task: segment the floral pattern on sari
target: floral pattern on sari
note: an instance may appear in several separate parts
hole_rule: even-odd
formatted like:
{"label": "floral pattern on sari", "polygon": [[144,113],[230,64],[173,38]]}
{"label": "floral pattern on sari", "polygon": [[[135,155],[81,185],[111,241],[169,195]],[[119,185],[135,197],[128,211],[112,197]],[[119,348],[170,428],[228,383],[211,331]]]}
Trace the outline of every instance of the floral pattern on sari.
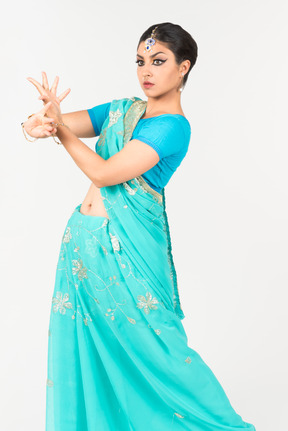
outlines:
{"label": "floral pattern on sari", "polygon": [[73,307],[72,306],[71,302],[68,302],[69,298],[69,294],[67,293],[64,294],[64,295],[59,291],[56,292],[56,297],[53,297],[52,300],[53,305],[54,303],[53,310],[55,313],[59,310],[60,314],[64,314],[66,313],[66,309],[70,309]]}
{"label": "floral pattern on sari", "polygon": [[150,311],[150,309],[152,310],[156,310],[157,308],[156,304],[158,304],[159,303],[157,299],[155,298],[156,297],[152,298],[152,294],[150,292],[146,292],[146,297],[142,296],[144,295],[139,295],[137,296],[139,303],[138,301],[137,307],[141,309],[142,307],[144,311],[147,315]]}

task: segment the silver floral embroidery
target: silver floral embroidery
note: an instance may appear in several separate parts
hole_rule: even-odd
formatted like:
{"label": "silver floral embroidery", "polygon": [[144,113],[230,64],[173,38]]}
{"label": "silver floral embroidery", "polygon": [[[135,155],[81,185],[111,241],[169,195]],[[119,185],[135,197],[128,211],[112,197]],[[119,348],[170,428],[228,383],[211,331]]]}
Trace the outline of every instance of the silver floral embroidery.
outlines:
{"label": "silver floral embroidery", "polygon": [[[79,310],[80,309],[81,311],[81,309],[80,305],[77,305],[77,310],[74,310],[74,314],[72,315],[72,319],[75,320],[78,315],[81,317],[85,325],[88,326],[88,319],[91,323],[92,322],[92,318],[90,317],[89,313],[84,313],[84,316],[81,313]],[[95,302],[100,302],[96,299],[95,297]],[[85,316],[86,316],[85,318],[83,317]]]}
{"label": "silver floral embroidery", "polygon": [[172,425],[174,421],[174,417],[177,416],[179,418],[183,419],[184,417],[184,416],[177,412],[173,412],[172,423]]}
{"label": "silver floral embroidery", "polygon": [[88,277],[86,273],[87,272],[87,268],[83,266],[82,258],[77,260],[72,260],[72,262],[74,266],[74,268],[72,268],[72,274],[74,275],[78,273],[78,278],[79,280],[83,280],[83,278],[85,278],[87,279]]}
{"label": "silver floral embroidery", "polygon": [[152,327],[149,323],[148,326],[150,328],[152,328],[157,335],[160,335],[161,331],[162,330],[156,329],[154,329]]}
{"label": "silver floral embroidery", "polygon": [[104,146],[106,137],[107,130],[105,127],[104,131],[101,132],[99,136],[99,138],[96,144],[96,151],[97,153],[101,153],[102,148],[100,148]]}
{"label": "silver floral embroidery", "polygon": [[[104,291],[108,292],[116,306],[114,307],[106,308],[106,312],[103,310],[109,320],[114,321],[124,316],[130,324],[136,325],[139,322],[125,313],[125,308],[128,304],[124,294],[123,301],[116,300],[112,287],[122,284],[117,279],[116,275],[112,275],[106,273],[103,280],[101,274],[95,273],[92,268],[84,266],[81,254],[85,251],[87,254],[87,250],[94,254],[93,246],[94,240],[85,244],[86,240],[84,236],[84,245],[83,250],[81,245],[77,244],[82,229],[91,234],[90,239],[95,238],[95,230],[91,231],[82,225],[82,220],[74,227],[73,223],[66,231],[64,235],[65,240],[71,244],[65,244],[61,256],[66,262],[66,266],[60,265],[57,270],[65,271],[69,288],[70,284],[75,287],[76,292],[81,285],[79,281],[85,278],[92,280],[95,275],[99,282],[103,282],[104,288],[96,288],[101,296]],[[117,251],[121,250],[121,244],[116,235],[104,229],[103,235],[109,238],[120,268],[126,269],[122,274],[124,278],[132,276],[140,283],[144,286],[144,282],[148,282],[148,280],[142,278],[138,279],[139,275],[133,271],[133,266]],[[72,309],[71,317],[72,321],[79,317],[87,327],[92,320],[90,313],[84,313],[81,304],[74,308],[74,304],[70,304],[65,297],[61,297],[60,291],[53,300],[54,304],[54,311],[60,311],[64,315],[68,307]],[[143,297],[144,302],[138,307],[144,309],[145,313],[149,313],[149,309],[154,309],[158,308],[152,303],[158,302],[155,297],[149,305],[149,297],[147,294],[147,298]],[[100,242],[101,236],[96,238],[97,243],[96,252],[101,248],[107,256],[108,252]],[[127,184],[129,191],[133,193],[140,188],[133,181],[130,183],[137,186],[132,188]],[[100,301],[92,294],[88,293],[92,300],[101,305],[101,297],[99,297]],[[102,199],[108,201],[109,208],[113,206],[116,202],[112,202],[102,195]],[[109,218],[105,218],[102,225],[104,228],[109,222]],[[71,253],[76,253],[76,260],[72,260]],[[158,336],[161,330],[152,328]],[[71,280],[71,273],[77,276]],[[73,262],[73,266],[70,271],[71,262]],[[108,284],[106,278],[107,274],[109,278]],[[123,208],[130,208],[127,204]],[[84,290],[87,286],[83,285]],[[72,237],[74,241],[70,241]],[[70,253],[66,253],[69,249]]]}
{"label": "silver floral embroidery", "polygon": [[103,222],[102,227],[106,226],[108,223],[108,218],[106,218]]}
{"label": "silver floral embroidery", "polygon": [[115,311],[110,308],[108,308],[107,311],[108,312],[104,314],[107,314],[105,315],[111,317],[111,320],[115,320],[114,312]]}
{"label": "silver floral embroidery", "polygon": [[154,200],[160,204],[162,205],[163,199],[162,194],[158,192],[148,185],[148,184],[141,175],[134,179],[139,186],[139,190],[142,190],[143,193],[148,193],[152,194]]}
{"label": "silver floral embroidery", "polygon": [[157,304],[159,303],[157,299],[156,298],[152,298],[152,296],[150,292],[147,292],[146,294],[146,298],[142,295],[138,295],[137,298],[139,302],[138,301],[137,307],[141,309],[142,307],[147,315],[150,311],[150,309],[157,309],[156,303]]}
{"label": "silver floral embroidery", "polygon": [[109,114],[109,123],[107,127],[108,127],[108,128],[117,123],[118,119],[122,116],[122,114],[119,108],[115,111],[110,111]]}
{"label": "silver floral embroidery", "polygon": [[53,309],[54,312],[57,312],[59,309],[60,314],[65,314],[67,308],[69,309],[73,308],[71,303],[67,301],[69,300],[69,294],[67,293],[66,292],[63,297],[62,295],[63,294],[59,291],[56,292],[56,297],[52,297],[52,303],[54,304]]}
{"label": "silver floral embroidery", "polygon": [[67,243],[69,243],[72,238],[71,232],[70,231],[70,227],[67,227],[65,234],[63,235],[62,242]]}
{"label": "silver floral embroidery", "polygon": [[134,195],[136,193],[137,189],[138,188],[132,189],[130,186],[127,182],[123,182],[123,185],[126,190],[127,190],[130,195]]}
{"label": "silver floral embroidery", "polygon": [[111,232],[109,232],[112,244],[112,245],[114,252],[120,250],[120,245],[118,240],[116,236],[111,234]]}
{"label": "silver floral embroidery", "polygon": [[85,243],[86,245],[86,252],[93,257],[95,257],[97,253],[96,252],[96,247],[97,241],[95,237],[91,238],[93,239],[86,239]]}
{"label": "silver floral embroidery", "polygon": [[[114,314],[116,309],[117,309],[119,305],[118,303],[115,309],[108,308],[106,313],[104,314],[107,316],[111,318],[111,320],[115,320],[115,316]],[[136,321],[132,318],[126,315],[125,315],[128,321],[133,324],[136,324]]]}
{"label": "silver floral embroidery", "polygon": [[185,417],[180,414],[176,412],[174,412],[175,415],[180,418],[184,418]]}
{"label": "silver floral embroidery", "polygon": [[46,383],[48,387],[53,387],[54,383],[52,380],[48,379],[47,379]]}

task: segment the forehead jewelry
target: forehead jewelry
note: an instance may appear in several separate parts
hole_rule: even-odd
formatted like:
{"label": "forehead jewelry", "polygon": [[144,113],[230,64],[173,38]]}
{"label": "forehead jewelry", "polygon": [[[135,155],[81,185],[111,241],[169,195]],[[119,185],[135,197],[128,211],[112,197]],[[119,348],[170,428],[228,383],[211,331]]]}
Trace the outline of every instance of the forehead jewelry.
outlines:
{"label": "forehead jewelry", "polygon": [[150,37],[145,40],[145,46],[144,53],[149,52],[153,53],[152,52],[152,47],[155,43],[155,32],[158,27],[157,25],[153,30]]}

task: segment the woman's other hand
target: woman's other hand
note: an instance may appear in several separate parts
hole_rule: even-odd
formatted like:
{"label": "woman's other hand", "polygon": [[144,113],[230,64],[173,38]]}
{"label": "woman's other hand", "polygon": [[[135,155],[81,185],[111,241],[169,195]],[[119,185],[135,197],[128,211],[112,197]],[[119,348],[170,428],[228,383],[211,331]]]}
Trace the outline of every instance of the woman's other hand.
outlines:
{"label": "woman's other hand", "polygon": [[47,112],[52,104],[52,102],[48,102],[40,111],[29,118],[23,125],[25,130],[31,137],[38,138],[45,138],[51,136],[57,132],[57,128],[52,124],[55,123],[55,119],[50,117],[46,116]]}
{"label": "woman's other hand", "polygon": [[48,116],[56,118],[59,120],[61,120],[60,104],[64,98],[68,95],[71,90],[70,87],[66,90],[59,96],[56,95],[59,78],[57,75],[55,79],[50,90],[49,87],[47,76],[45,72],[42,72],[42,85],[34,79],[30,77],[26,78],[36,87],[40,94],[39,99],[43,101],[45,107],[48,102],[52,102],[47,113]]}

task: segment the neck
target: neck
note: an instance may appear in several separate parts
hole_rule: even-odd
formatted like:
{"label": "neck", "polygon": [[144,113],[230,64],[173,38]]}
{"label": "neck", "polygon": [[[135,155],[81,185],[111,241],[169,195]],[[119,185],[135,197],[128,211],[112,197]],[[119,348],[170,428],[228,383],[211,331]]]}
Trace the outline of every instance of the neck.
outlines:
{"label": "neck", "polygon": [[148,97],[146,111],[145,115],[150,116],[159,112],[172,113],[178,113],[183,112],[181,105],[181,92],[173,92],[173,94],[167,93],[158,97]]}

